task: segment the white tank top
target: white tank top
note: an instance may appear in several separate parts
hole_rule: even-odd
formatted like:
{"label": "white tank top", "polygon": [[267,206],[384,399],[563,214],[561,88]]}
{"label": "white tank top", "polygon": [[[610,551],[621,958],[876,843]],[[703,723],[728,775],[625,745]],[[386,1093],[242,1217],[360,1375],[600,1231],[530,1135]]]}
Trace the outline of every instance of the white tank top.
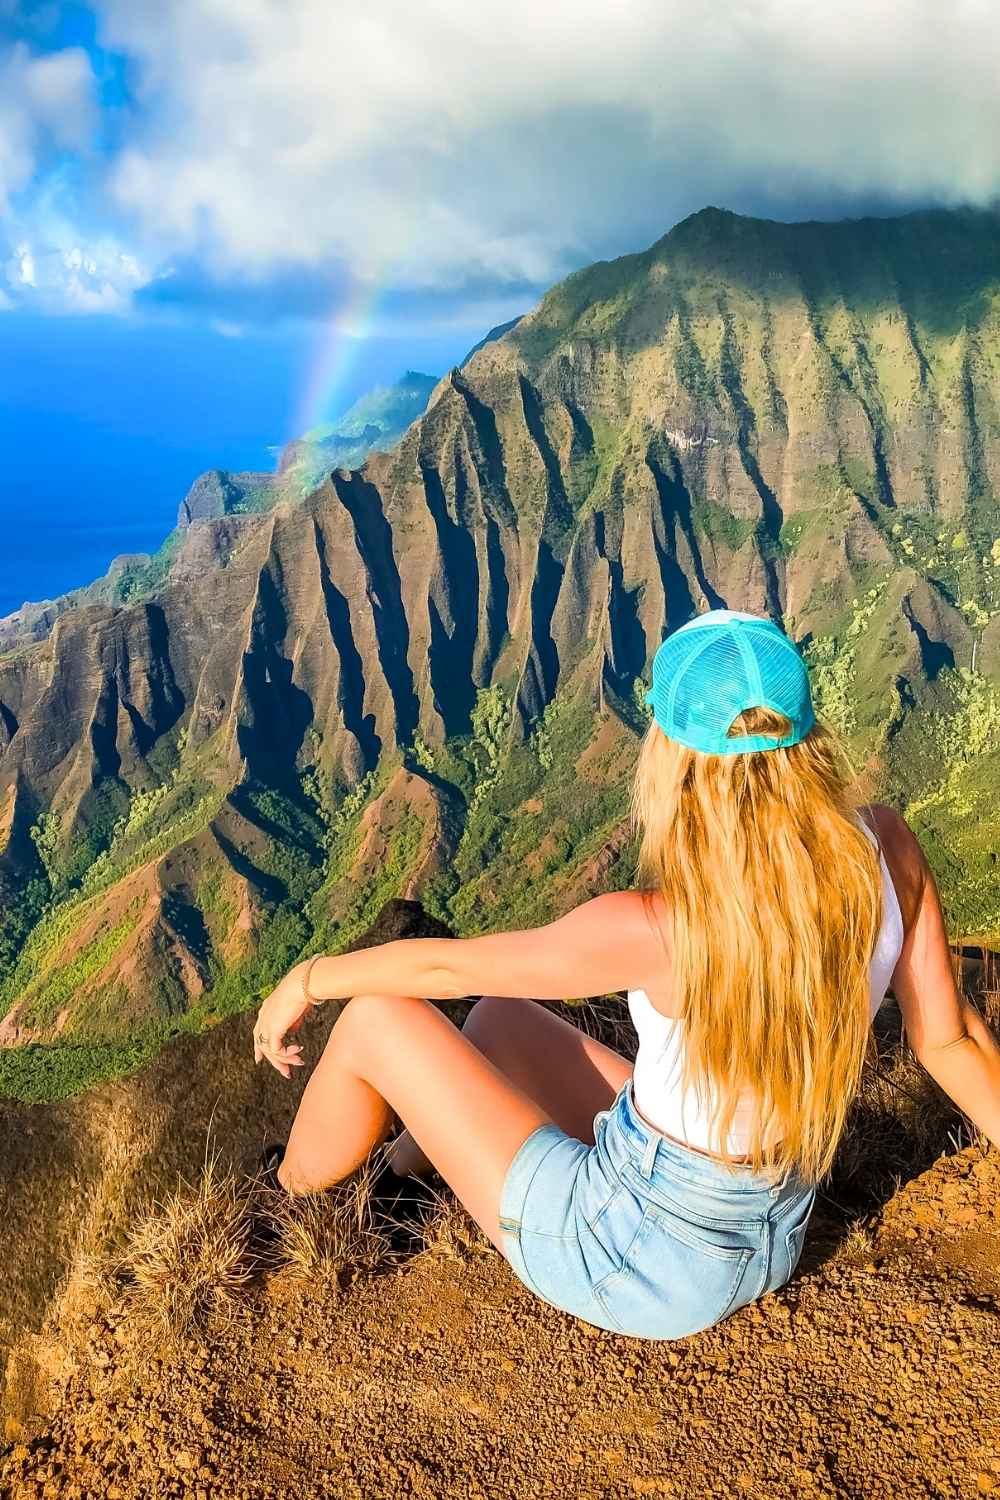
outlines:
{"label": "white tank top", "polygon": [[[634,1102],[641,1115],[660,1132],[702,1150],[712,1150],[709,1111],[702,1108],[693,1090],[685,1091],[682,1086],[683,1020],[663,1016],[651,1003],[644,989],[627,991],[630,1014],[639,1039],[632,1084]],[[863,820],[859,820],[871,842],[879,847],[883,886],[883,913],[881,926],[870,968],[870,1017],[872,1021],[882,1004],[904,940],[904,930],[898,898],[877,837]],[[727,1155],[747,1156],[755,1107],[752,1093],[747,1092],[739,1102],[727,1143]]]}

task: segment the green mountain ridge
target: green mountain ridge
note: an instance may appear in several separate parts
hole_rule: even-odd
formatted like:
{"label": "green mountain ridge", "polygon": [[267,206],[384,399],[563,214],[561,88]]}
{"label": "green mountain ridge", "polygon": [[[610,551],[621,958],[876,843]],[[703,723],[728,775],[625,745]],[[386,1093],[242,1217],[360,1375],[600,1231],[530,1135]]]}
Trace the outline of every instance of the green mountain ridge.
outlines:
{"label": "green mountain ridge", "polygon": [[57,616],[47,637],[0,660],[0,1090],[36,1098],[66,1092],[250,1003],[302,952],[344,947],[391,897],[415,898],[459,934],[544,921],[593,891],[631,883],[635,852],[626,835],[628,779],[646,714],[641,693],[661,635],[701,609],[727,604],[772,615],[803,645],[821,716],[841,730],[876,794],[902,808],[933,859],[955,935],[985,938],[1000,933],[995,790],[1000,759],[1000,218],[972,210],[830,224],[777,225],[710,209],[685,220],[647,251],[580,270],[444,378],[392,451],[328,471],[314,490],[257,511],[224,508],[180,529],[159,573],[129,602],[92,602]]}
{"label": "green mountain ridge", "polygon": [[70,609],[93,604],[118,606],[151,596],[164,581],[183,539],[183,531],[194,522],[265,512],[284,500],[293,502],[310,493],[332,467],[358,467],[375,448],[390,449],[424,409],[438,378],[408,370],[396,384],[378,386],[360,396],[335,422],[314,429],[284,446],[279,455],[275,472],[210,469],[197,477],[179,506],[176,529],[167,536],[155,554],[123,554],[113,559],[105,576],[53,600],[29,602],[9,616],[0,619],[0,653],[46,638],[58,616]]}
{"label": "green mountain ridge", "polygon": [[410,370],[394,385],[376,387],[363,395],[340,417],[331,422],[311,429],[283,450],[278,467],[279,474],[295,478],[305,492],[320,482],[324,472],[337,467],[359,467],[375,448],[385,451],[396,443],[411,423],[422,415],[438,378]]}
{"label": "green mountain ridge", "polygon": [[303,433],[300,440],[312,443],[322,443],[334,438],[346,441],[361,438],[373,426],[392,436],[400,436],[414,418],[421,414],[439,378],[409,370],[393,385],[378,385],[362,395],[342,415]]}

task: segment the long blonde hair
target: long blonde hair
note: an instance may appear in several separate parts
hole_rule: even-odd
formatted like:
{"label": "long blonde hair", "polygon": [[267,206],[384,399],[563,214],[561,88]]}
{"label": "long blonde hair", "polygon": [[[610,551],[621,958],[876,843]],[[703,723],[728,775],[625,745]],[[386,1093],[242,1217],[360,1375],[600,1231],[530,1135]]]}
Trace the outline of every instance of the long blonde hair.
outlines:
{"label": "long blonde hair", "polygon": [[[672,934],[672,980],[685,1030],[684,1080],[709,1111],[715,1152],[723,1155],[744,1090],[757,1106],[746,1153],[754,1169],[780,1175],[795,1168],[809,1181],[819,1181],[830,1169],[870,1041],[869,966],[883,916],[879,855],[858,823],[858,789],[842,745],[818,722],[802,741],[789,747],[721,755],[701,753],[666,737],[654,719],[642,742],[632,793],[632,824],[640,836],[638,881],[663,893]],[[782,714],[755,707],[738,716],[729,734],[784,734],[790,726]]]}

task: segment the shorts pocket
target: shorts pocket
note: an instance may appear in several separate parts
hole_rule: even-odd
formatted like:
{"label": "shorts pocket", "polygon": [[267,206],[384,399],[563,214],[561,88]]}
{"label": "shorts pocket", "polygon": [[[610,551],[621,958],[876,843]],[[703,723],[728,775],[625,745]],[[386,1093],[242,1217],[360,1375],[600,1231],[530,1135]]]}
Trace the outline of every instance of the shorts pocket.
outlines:
{"label": "shorts pocket", "polygon": [[755,1246],[728,1243],[652,1204],[647,1204],[640,1226],[617,1270],[604,1277],[594,1288],[595,1297],[611,1321],[621,1332],[653,1339],[681,1338],[708,1327],[722,1319],[739,1301],[749,1267],[757,1252]]}
{"label": "shorts pocket", "polygon": [[758,1212],[743,1218],[710,1216],[692,1210],[683,1183],[677,1183],[677,1194],[672,1194],[662,1180],[647,1181],[630,1161],[621,1168],[621,1176],[637,1193],[681,1228],[686,1228],[696,1235],[702,1227],[708,1233],[707,1243],[714,1243],[712,1236],[720,1230],[732,1237],[732,1231],[745,1235],[759,1236],[764,1217]]}

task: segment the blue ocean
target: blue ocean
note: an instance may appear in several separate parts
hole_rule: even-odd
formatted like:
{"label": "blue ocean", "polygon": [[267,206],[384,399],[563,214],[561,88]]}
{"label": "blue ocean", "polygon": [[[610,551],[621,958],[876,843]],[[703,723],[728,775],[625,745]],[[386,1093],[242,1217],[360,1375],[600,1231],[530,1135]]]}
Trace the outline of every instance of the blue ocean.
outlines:
{"label": "blue ocean", "polygon": [[15,424],[6,409],[0,416],[0,442],[6,455],[0,509],[0,618],[26,602],[49,599],[104,575],[113,556],[128,552],[154,552],[174,527],[180,502],[196,475],[210,467],[272,469],[274,456],[255,441],[220,443],[194,439],[187,445],[166,444],[153,435],[116,433],[108,439],[88,424],[61,420],[57,450],[53,442],[50,421],[44,414],[20,413]]}
{"label": "blue ocean", "polygon": [[180,503],[194,479],[208,468],[272,470],[279,447],[314,423],[335,417],[373,385],[394,381],[405,368],[443,369],[463,355],[475,335],[461,330],[444,338],[384,338],[331,351],[330,333],[293,324],[231,338],[212,328],[104,317],[33,317],[6,312],[0,315],[0,452],[4,456],[0,494],[0,618],[29,601],[48,599],[101,577],[118,553],[155,551],[173,528]]}
{"label": "blue ocean", "polygon": [[138,325],[112,318],[29,318],[7,313],[0,322],[0,450],[4,454],[0,498],[0,617],[27,601],[50,598],[101,576],[117,553],[155,550],[174,526],[180,501],[197,475],[208,467],[273,468],[271,445],[285,441],[294,420],[294,394],[303,357],[302,340],[264,336],[235,339],[172,325]]}

